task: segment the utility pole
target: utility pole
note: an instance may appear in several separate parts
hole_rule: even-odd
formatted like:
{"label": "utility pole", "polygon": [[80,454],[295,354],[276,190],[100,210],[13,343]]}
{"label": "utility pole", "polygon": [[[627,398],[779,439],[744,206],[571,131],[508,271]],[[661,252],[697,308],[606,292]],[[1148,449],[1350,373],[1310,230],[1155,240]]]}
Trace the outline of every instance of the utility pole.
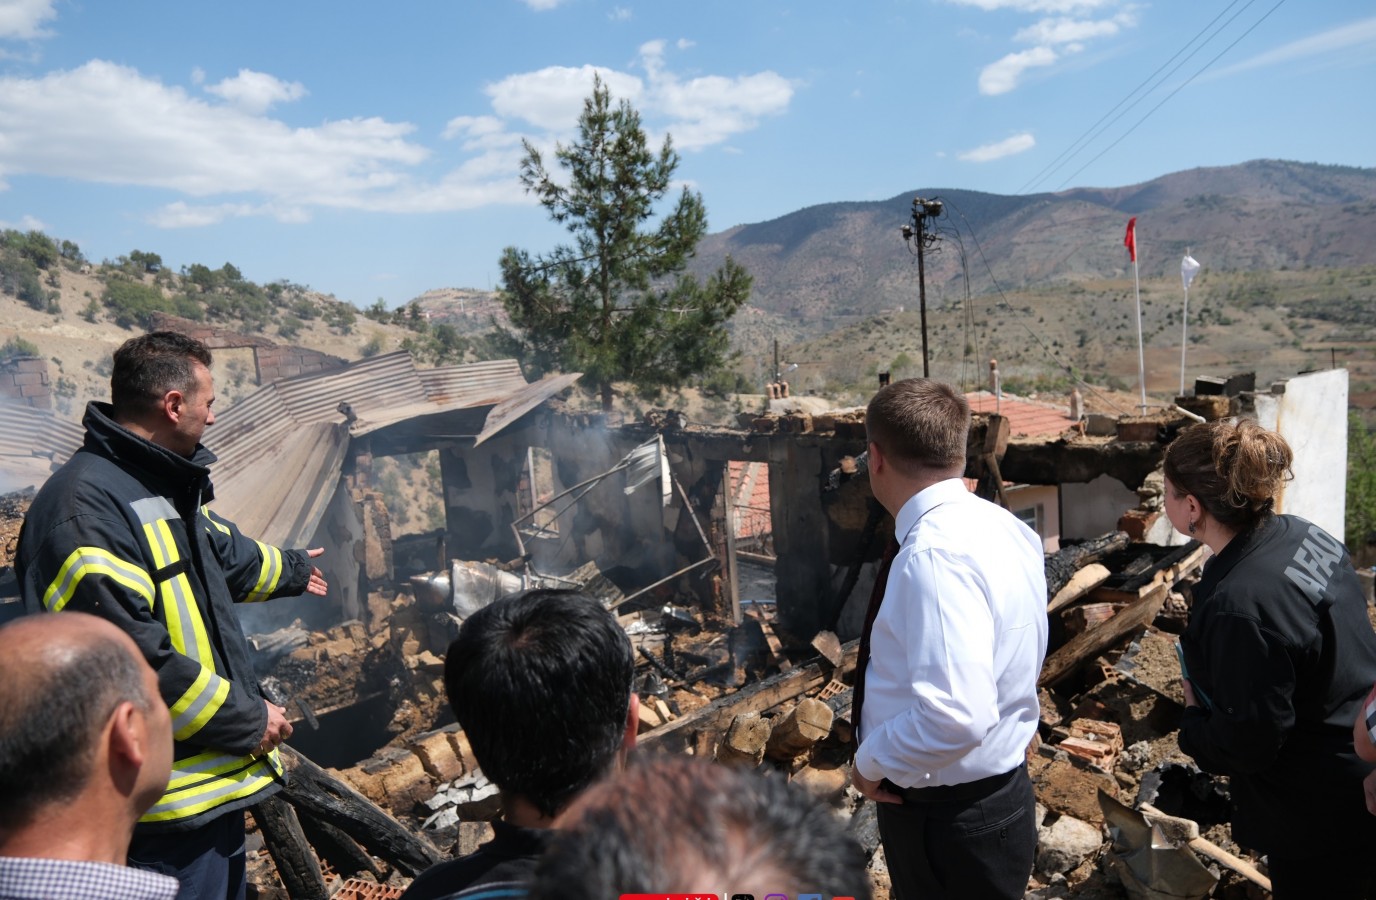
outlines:
{"label": "utility pole", "polygon": [[925,292],[925,249],[929,246],[934,247],[938,238],[929,222],[943,215],[944,205],[939,199],[925,199],[916,196],[913,201],[912,224],[903,225],[901,231],[904,239],[911,247],[915,245],[918,267],[921,332],[922,338],[923,376],[929,378],[929,358],[927,316]]}

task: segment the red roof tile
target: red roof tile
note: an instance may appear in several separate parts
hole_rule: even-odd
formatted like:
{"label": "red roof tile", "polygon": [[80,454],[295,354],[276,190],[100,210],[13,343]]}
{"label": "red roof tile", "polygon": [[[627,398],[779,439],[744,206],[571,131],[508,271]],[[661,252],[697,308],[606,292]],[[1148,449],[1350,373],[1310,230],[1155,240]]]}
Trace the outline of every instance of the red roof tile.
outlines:
{"label": "red roof tile", "polygon": [[966,393],[972,412],[987,413],[999,413],[1009,419],[1011,437],[1056,437],[1077,423],[1070,418],[1066,407],[1036,402],[1018,398],[1005,394],[999,399],[989,392],[983,390]]}

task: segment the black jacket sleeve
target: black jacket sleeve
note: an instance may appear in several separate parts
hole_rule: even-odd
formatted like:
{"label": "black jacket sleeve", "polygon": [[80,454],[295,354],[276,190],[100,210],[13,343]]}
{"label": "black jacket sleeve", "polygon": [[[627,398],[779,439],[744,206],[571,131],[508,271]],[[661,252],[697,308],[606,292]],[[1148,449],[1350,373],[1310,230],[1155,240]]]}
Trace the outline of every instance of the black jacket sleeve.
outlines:
{"label": "black jacket sleeve", "polygon": [[303,551],[281,549],[250,538],[242,534],[234,523],[203,507],[202,512],[210,524],[208,531],[221,564],[230,593],[235,602],[258,602],[279,597],[300,595],[305,590],[314,566]]}
{"label": "black jacket sleeve", "polygon": [[1296,674],[1289,643],[1277,634],[1266,629],[1251,617],[1223,612],[1212,618],[1193,657],[1207,660],[1207,671],[1198,672],[1191,666],[1191,683],[1208,698],[1211,706],[1186,709],[1179,733],[1179,745],[1205,770],[1219,775],[1259,772],[1272,763],[1296,720],[1294,705]]}

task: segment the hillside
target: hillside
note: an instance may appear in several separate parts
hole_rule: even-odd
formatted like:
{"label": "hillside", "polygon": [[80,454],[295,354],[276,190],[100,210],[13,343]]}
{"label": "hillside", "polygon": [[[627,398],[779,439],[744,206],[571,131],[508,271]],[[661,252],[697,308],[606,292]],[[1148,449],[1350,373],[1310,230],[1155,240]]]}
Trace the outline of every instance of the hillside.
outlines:
{"label": "hillside", "polygon": [[[1165,401],[1178,389],[1180,360],[1180,259],[1187,247],[1204,266],[1191,291],[1187,380],[1196,374],[1256,370],[1262,384],[1310,368],[1341,364],[1352,370],[1352,405],[1376,410],[1376,245],[1366,239],[1376,225],[1376,170],[1257,160],[1243,165],[1175,173],[1140,185],[1018,196],[926,188],[881,201],[825,204],[706,237],[693,264],[700,275],[714,269],[729,252],[755,276],[752,300],[730,325],[743,383],[760,386],[771,377],[775,341],[796,388],[855,403],[870,393],[878,370],[905,376],[922,372],[916,260],[899,235],[916,194],[946,201],[938,245],[926,256],[932,374],[968,385],[985,383],[989,357],[998,358],[1009,389],[1063,393],[1076,378],[1135,392],[1137,372],[1132,273],[1121,242],[1127,216],[1137,215],[1149,391]],[[230,265],[215,271],[192,265],[179,273],[144,270],[151,253],[96,266],[68,256],[63,240],[37,286],[0,280],[0,342],[21,337],[52,361],[60,408],[75,416],[86,399],[105,396],[109,352],[137,328],[107,296],[112,284],[154,290],[161,303],[228,328],[353,359],[404,346],[424,365],[471,360],[497,352],[485,335],[507,321],[495,293],[458,288],[430,290],[396,311],[374,306],[362,311],[296,284],[250,285]],[[217,383],[225,406],[254,387],[247,350],[217,353]],[[689,390],[664,402],[693,409],[694,419],[728,421],[741,402],[726,397],[703,404]],[[55,304],[42,301],[43,291],[55,291]]]}
{"label": "hillside", "polygon": [[955,189],[921,188],[884,201],[826,204],[805,209],[768,222],[741,226],[708,237],[700,247],[695,269],[710,272],[729,254],[756,275],[755,306],[798,317],[820,331],[837,318],[914,305],[917,294],[916,266],[898,231],[910,220],[914,195],[945,200],[947,214],[938,220],[943,241],[926,262],[929,297],[964,293],[964,269],[973,294],[1045,286],[1054,283],[1132,277],[1122,243],[1127,218],[1137,216],[1141,275],[1148,279],[1175,275],[1187,247],[1209,271],[1263,271],[1312,268],[1354,268],[1376,264],[1376,245],[1367,239],[1376,221],[1376,170],[1260,160],[1226,168],[1198,169],[1166,176],[1141,185],[1112,189],[1077,189],[1054,194],[1000,196]]}

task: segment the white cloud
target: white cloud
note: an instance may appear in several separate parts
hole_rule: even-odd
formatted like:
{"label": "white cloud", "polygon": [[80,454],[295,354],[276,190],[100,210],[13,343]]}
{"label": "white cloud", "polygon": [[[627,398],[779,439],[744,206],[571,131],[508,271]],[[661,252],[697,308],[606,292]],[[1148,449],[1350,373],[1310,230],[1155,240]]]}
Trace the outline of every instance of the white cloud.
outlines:
{"label": "white cloud", "polygon": [[406,139],[414,126],[370,117],[333,121],[311,128],[292,128],[282,122],[197,99],[128,68],[104,61],[93,61],[73,70],[53,72],[39,79],[0,78],[0,177],[25,174],[172,189],[195,197],[258,191],[286,202],[331,205],[364,205],[368,196],[397,185],[407,168],[423,161],[430,151]]}
{"label": "white cloud", "polygon": [[521,0],[531,9],[537,11],[545,11],[553,9],[562,4],[566,0]]}
{"label": "white cloud", "polygon": [[171,229],[175,228],[202,227],[217,224],[228,219],[252,215],[259,211],[258,207],[248,204],[189,205],[181,200],[164,206],[145,219],[150,223],[158,227]]}
{"label": "white cloud", "polygon": [[1369,47],[1376,51],[1376,17],[1357,21],[1289,43],[1211,73],[1205,77],[1220,78],[1241,72],[1323,56],[1358,47]]}
{"label": "white cloud", "polygon": [[191,228],[254,216],[299,223],[325,209],[352,209],[401,213],[451,211],[501,203],[535,203],[518,182],[523,138],[544,152],[570,140],[596,73],[607,85],[615,101],[628,100],[636,107],[653,142],[668,131],[679,148],[702,149],[757,127],[764,117],[786,112],[796,86],[775,72],[681,79],[668,63],[677,46],[655,40],[640,47],[639,72],[593,67],[552,67],[511,75],[486,87],[491,109],[451,117],[435,140],[435,152],[420,142],[413,124],[363,116],[298,126],[268,111],[273,105],[305,96],[307,86],[248,70],[209,86],[201,71],[191,72],[186,86],[165,83],[129,67],[102,60],[36,77],[0,76],[0,192],[16,177],[32,176],[151,188],[179,195],[142,217],[163,228]]}
{"label": "white cloud", "polygon": [[207,92],[220,97],[247,113],[255,115],[263,113],[279,102],[293,101],[305,96],[308,92],[300,82],[284,82],[271,75],[242,68],[235,77],[225,79],[216,84],[205,87]]}
{"label": "white cloud", "polygon": [[608,19],[612,21],[629,21],[633,15],[632,11],[629,7],[615,6],[608,14]]}
{"label": "white cloud", "polygon": [[1029,49],[1008,54],[981,69],[978,80],[979,92],[985,95],[998,95],[1017,89],[1028,69],[1053,65],[1064,55],[1082,52],[1089,41],[1115,37],[1124,30],[1138,25],[1134,0],[948,0],[956,4],[989,12],[1002,11],[1043,16],[1039,20],[1016,31],[1012,38],[1015,42],[1034,45]]}
{"label": "white cloud", "polygon": [[696,46],[696,42],[686,38],[680,38],[676,43],[677,49],[682,50],[690,49]]}
{"label": "white cloud", "polygon": [[1014,36],[1015,41],[1040,45],[1053,45],[1084,41],[1092,38],[1113,36],[1119,33],[1123,26],[1119,20],[1111,19],[1094,21],[1068,18],[1048,18],[1020,30]]}
{"label": "white cloud", "polygon": [[55,0],[0,0],[0,40],[34,40],[51,36],[51,32],[43,28],[44,23],[56,17]]}
{"label": "white cloud", "polygon": [[1117,5],[1121,0],[951,0],[954,4],[978,8],[984,11],[1010,10],[1015,12],[1064,15],[1095,10]]}
{"label": "white cloud", "polygon": [[1058,58],[1058,54],[1051,48],[1042,46],[1025,51],[1009,54],[984,68],[979,75],[978,83],[980,93],[986,95],[997,95],[1006,93],[1016,88],[1023,75],[1029,68],[1052,65]]}
{"label": "white cloud", "polygon": [[18,222],[11,222],[4,220],[0,220],[0,230],[8,230],[12,229],[26,232],[31,231],[39,231],[46,232],[48,229],[43,221],[31,215],[26,214],[20,218]]}
{"label": "white cloud", "polygon": [[538,128],[555,132],[570,132],[576,124],[584,100],[591,92],[595,74],[600,76],[614,97],[637,103],[643,84],[637,77],[601,67],[585,65],[577,68],[557,66],[510,76],[488,86],[485,91],[491,99],[493,109],[502,117],[520,119]]}
{"label": "white cloud", "polygon": [[1036,143],[1032,134],[1025,132],[1010,137],[1001,141],[980,146],[958,154],[958,158],[962,161],[979,163],[988,162],[1025,152],[1033,148]]}

